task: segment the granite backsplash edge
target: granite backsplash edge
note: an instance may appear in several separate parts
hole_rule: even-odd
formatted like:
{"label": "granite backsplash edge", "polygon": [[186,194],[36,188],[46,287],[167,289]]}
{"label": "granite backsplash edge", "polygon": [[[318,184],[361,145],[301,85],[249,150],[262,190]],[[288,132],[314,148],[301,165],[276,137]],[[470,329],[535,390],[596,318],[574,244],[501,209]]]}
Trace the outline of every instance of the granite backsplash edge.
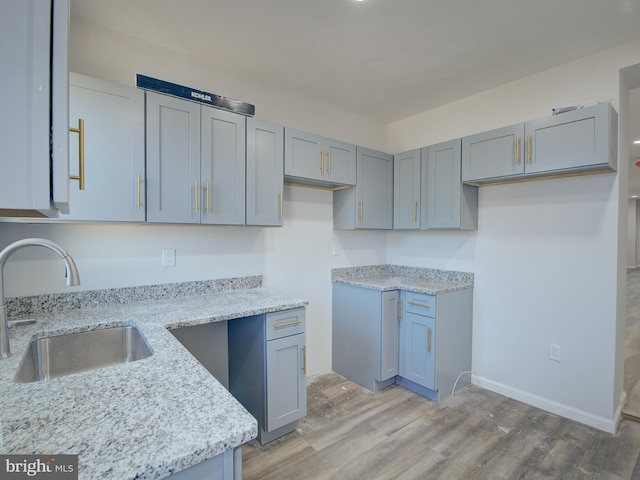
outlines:
{"label": "granite backsplash edge", "polygon": [[77,309],[113,305],[119,305],[143,301],[179,298],[187,296],[202,295],[226,291],[259,288],[263,286],[263,275],[252,276],[161,284],[74,292],[70,292],[8,298],[6,303],[9,318],[24,318],[28,316],[62,312]]}

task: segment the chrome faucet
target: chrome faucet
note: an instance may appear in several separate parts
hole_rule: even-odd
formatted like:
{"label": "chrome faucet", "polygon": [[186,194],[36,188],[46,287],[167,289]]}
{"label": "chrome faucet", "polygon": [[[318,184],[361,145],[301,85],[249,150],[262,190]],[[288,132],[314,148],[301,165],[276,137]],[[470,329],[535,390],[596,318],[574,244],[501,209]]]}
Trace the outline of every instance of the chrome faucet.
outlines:
{"label": "chrome faucet", "polygon": [[14,242],[5,248],[0,253],[0,354],[0,358],[8,358],[11,354],[10,349],[7,307],[4,294],[4,266],[8,258],[16,251],[29,246],[39,246],[47,248],[54,251],[61,257],[65,264],[66,268],[66,286],[75,286],[80,284],[79,274],[73,258],[68,254],[66,250],[50,240],[39,238],[29,238]]}

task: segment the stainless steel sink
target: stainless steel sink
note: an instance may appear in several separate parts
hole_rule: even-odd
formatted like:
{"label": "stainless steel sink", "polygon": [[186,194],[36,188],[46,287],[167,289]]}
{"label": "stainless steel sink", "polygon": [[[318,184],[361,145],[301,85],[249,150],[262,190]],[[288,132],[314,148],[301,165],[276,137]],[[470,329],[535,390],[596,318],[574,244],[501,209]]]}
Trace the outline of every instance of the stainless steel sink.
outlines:
{"label": "stainless steel sink", "polygon": [[19,368],[14,381],[18,383],[25,383],[45,380],[85,371],[141,360],[152,355],[152,351],[147,341],[138,329],[134,326],[120,326],[85,332],[68,334],[43,338],[31,341]]}

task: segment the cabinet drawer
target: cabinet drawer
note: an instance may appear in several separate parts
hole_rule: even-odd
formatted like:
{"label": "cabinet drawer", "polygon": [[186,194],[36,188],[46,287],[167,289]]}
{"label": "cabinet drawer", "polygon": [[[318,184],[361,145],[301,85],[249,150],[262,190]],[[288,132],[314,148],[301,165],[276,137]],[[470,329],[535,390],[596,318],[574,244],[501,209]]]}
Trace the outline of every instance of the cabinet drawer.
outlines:
{"label": "cabinet drawer", "polygon": [[432,317],[436,317],[436,296],[418,293],[408,292],[404,292],[404,310],[409,313],[414,313],[418,315]]}
{"label": "cabinet drawer", "polygon": [[266,314],[266,339],[267,341],[305,332],[305,309],[302,308],[288,310],[270,313]]}

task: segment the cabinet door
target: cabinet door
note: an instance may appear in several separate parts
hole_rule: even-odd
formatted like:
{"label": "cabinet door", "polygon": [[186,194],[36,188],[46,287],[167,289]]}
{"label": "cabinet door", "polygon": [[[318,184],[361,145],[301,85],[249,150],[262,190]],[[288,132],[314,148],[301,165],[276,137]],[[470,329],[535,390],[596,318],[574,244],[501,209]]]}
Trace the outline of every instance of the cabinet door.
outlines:
{"label": "cabinet door", "polygon": [[394,209],[393,224],[393,229],[419,229],[421,216],[420,186],[421,182],[421,149],[415,149],[400,154],[394,155],[394,198],[393,205]]}
{"label": "cabinet door", "polygon": [[247,204],[246,225],[281,226],[283,221],[283,173],[284,151],[284,130],[282,126],[248,117],[247,122]]}
{"label": "cabinet door", "polygon": [[524,173],[524,124],[515,125],[469,136],[462,139],[462,182],[468,182],[520,175]]}
{"label": "cabinet door", "polygon": [[525,169],[526,173],[548,172],[587,168],[600,166],[609,167],[610,157],[610,138],[612,109],[610,104],[601,104],[596,106],[568,112],[526,123],[525,128],[526,141],[525,152]]}
{"label": "cabinet door", "polygon": [[244,116],[206,106],[201,106],[201,138],[200,197],[198,202],[201,206],[201,224],[245,225],[245,150],[246,128]]}
{"label": "cabinet door", "polygon": [[356,185],[356,163],[356,146],[331,139],[324,139],[324,150],[325,154],[324,171],[324,179],[336,184],[352,185]]}
{"label": "cabinet door", "polygon": [[200,106],[192,102],[150,92],[146,92],[147,200],[147,221],[163,223],[200,223],[200,211],[202,206],[199,198],[201,190],[200,177]]}
{"label": "cabinet door", "polygon": [[[83,190],[80,189],[80,181],[73,181],[70,190],[70,213],[59,215],[62,220],[145,222],[144,187],[145,179],[144,130],[144,91],[80,75],[71,73],[69,89],[69,106],[71,127],[78,127],[78,123],[82,118],[84,139],[83,152]],[[79,166],[79,133],[71,132],[70,137],[71,175],[80,177]]]}
{"label": "cabinet door", "polygon": [[435,355],[436,339],[435,318],[423,316],[417,314],[405,311],[402,321],[403,323],[403,351],[402,353],[404,362],[401,375],[405,378],[415,383],[434,390],[436,389],[435,382]]}
{"label": "cabinet door", "polygon": [[423,205],[422,229],[460,228],[461,210],[461,140],[459,139],[423,148],[422,189],[422,198],[427,200]]}
{"label": "cabinet door", "polygon": [[393,156],[388,154],[358,147],[357,152],[357,173],[358,181],[356,188],[357,228],[386,229],[391,229],[393,225]]}
{"label": "cabinet door", "polygon": [[325,166],[324,161],[324,154],[323,139],[316,135],[289,128],[285,128],[285,151],[284,172],[286,176],[296,177],[306,179],[322,180]]}
{"label": "cabinet door", "polygon": [[299,419],[306,415],[306,409],[305,334],[299,334],[273,340],[267,342],[267,424],[265,430],[270,432]]}
{"label": "cabinet door", "polygon": [[382,293],[382,315],[380,345],[380,366],[377,381],[383,381],[398,375],[399,371],[399,347],[400,343],[399,334],[399,317],[398,313],[399,303],[399,291],[390,291]]}
{"label": "cabinet door", "polygon": [[[68,103],[67,67],[68,1],[58,1],[53,7],[53,23],[52,18],[52,2],[48,0],[12,0],[3,2],[0,8],[0,63],[2,70],[0,77],[0,121],[2,125],[0,129],[0,169],[3,173],[0,177],[0,214],[15,216],[57,216],[53,202],[65,209],[68,198],[68,146],[55,144],[60,137],[67,143]],[[53,126],[50,122],[50,106],[57,107],[52,113]],[[58,43],[57,32],[64,33],[62,40]],[[50,150],[50,133],[52,133],[53,148]],[[56,41],[52,53],[52,34]],[[62,77],[56,77],[60,66],[61,73]]]}

